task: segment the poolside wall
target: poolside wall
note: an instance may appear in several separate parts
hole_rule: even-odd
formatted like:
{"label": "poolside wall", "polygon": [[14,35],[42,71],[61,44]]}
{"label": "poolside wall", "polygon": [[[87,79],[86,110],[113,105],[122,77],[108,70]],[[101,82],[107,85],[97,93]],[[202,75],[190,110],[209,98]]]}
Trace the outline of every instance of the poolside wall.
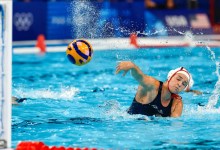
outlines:
{"label": "poolside wall", "polygon": [[[80,4],[63,1],[52,2],[36,1],[26,3],[22,2],[13,2],[13,41],[35,40],[39,34],[44,34],[47,40],[56,40],[80,38],[102,38],[129,37],[131,32],[138,31],[148,36],[154,36],[181,35],[177,31],[184,32],[189,30],[195,34],[213,34],[213,30],[210,21],[208,1],[201,3],[200,8],[198,9],[189,10],[186,3],[176,0],[179,8],[172,10],[160,9],[162,10],[150,10],[145,8],[143,2],[139,1],[130,3],[121,1],[111,3],[106,1],[101,3],[93,1],[87,5],[88,10],[79,5]],[[79,8],[81,13],[76,12]]]}

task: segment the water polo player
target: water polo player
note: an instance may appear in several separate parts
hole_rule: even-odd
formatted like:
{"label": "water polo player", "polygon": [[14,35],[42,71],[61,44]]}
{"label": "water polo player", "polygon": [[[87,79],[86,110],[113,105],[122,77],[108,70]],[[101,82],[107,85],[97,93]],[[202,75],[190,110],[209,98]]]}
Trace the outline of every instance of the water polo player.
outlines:
{"label": "water polo player", "polygon": [[139,85],[136,94],[132,103],[128,111],[129,114],[140,114],[150,116],[156,115],[154,116],[171,117],[177,117],[181,116],[183,107],[182,97],[177,94],[181,92],[181,91],[188,90],[192,87],[193,83],[193,80],[191,75],[185,68],[181,67],[171,71],[168,74],[168,79],[164,82],[162,82],[150,76],[143,74],[143,72],[133,63],[129,61],[123,61],[118,64],[116,68],[116,73],[117,75],[120,71],[124,71],[123,77],[129,70],[131,71],[131,75],[138,81]]}

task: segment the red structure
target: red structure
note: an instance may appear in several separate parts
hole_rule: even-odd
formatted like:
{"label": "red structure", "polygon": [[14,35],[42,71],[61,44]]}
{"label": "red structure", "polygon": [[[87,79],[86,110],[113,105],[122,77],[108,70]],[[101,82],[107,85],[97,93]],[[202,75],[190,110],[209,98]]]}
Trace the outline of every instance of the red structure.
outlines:
{"label": "red structure", "polygon": [[71,147],[67,147],[59,146],[61,147],[52,146],[48,146],[46,145],[42,142],[36,142],[26,141],[22,141],[24,142],[20,142],[17,146],[16,150],[98,150],[95,148],[86,148],[88,147],[82,148],[77,147],[73,148]]}
{"label": "red structure", "polygon": [[40,34],[37,38],[36,48],[37,46],[39,48],[41,53],[45,53],[46,52],[46,48],[45,37],[43,34]]}

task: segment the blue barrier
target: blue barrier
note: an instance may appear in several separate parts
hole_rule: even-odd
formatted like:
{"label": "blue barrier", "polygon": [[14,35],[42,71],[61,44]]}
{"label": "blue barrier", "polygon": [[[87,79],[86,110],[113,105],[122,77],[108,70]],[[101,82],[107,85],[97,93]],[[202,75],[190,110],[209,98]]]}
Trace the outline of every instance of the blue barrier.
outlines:
{"label": "blue barrier", "polygon": [[[24,40],[35,40],[39,34],[44,34],[48,40],[57,39],[91,38],[120,37],[128,37],[133,32],[143,32],[150,36],[161,35],[177,35],[180,34],[174,31],[169,32],[165,30],[171,28],[183,32],[189,30],[196,34],[200,32],[211,35],[212,31],[206,10],[195,10],[197,11],[183,9],[183,10],[176,9],[172,10],[153,10],[145,9],[143,2],[135,2],[131,3],[125,2],[112,2],[104,1],[103,3],[86,1],[84,2],[80,1],[64,2],[59,1],[57,2],[32,2],[28,3],[16,2],[13,3],[13,41]],[[156,34],[152,34],[157,31],[161,31]]]}
{"label": "blue barrier", "polygon": [[23,40],[31,40],[36,39],[39,34],[46,34],[46,28],[47,6],[45,2],[34,2],[28,3],[18,2],[14,2],[13,5],[13,39],[14,41]]}
{"label": "blue barrier", "polygon": [[72,24],[69,10],[68,9],[70,3],[64,2],[55,2],[57,3],[52,2],[48,2],[47,13],[47,21],[46,19],[47,24],[46,37],[48,39],[58,39],[56,38],[63,39],[70,39],[73,37],[72,28]]}
{"label": "blue barrier", "polygon": [[145,11],[145,21],[147,25],[145,29],[145,34],[146,32],[148,36],[167,35],[180,35],[185,32],[188,31],[192,32],[194,34],[213,34],[212,28],[209,19],[208,15],[202,10],[162,10],[164,11],[158,10],[152,10],[150,11]]}

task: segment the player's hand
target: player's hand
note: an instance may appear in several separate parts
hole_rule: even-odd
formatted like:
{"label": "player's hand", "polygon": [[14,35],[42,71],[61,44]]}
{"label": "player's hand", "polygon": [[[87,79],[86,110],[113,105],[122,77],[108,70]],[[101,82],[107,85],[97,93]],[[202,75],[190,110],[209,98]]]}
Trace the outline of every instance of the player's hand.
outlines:
{"label": "player's hand", "polygon": [[134,64],[130,61],[123,61],[119,63],[116,67],[116,72],[114,73],[118,74],[120,71],[124,71],[123,76],[125,76],[128,71],[134,67]]}

